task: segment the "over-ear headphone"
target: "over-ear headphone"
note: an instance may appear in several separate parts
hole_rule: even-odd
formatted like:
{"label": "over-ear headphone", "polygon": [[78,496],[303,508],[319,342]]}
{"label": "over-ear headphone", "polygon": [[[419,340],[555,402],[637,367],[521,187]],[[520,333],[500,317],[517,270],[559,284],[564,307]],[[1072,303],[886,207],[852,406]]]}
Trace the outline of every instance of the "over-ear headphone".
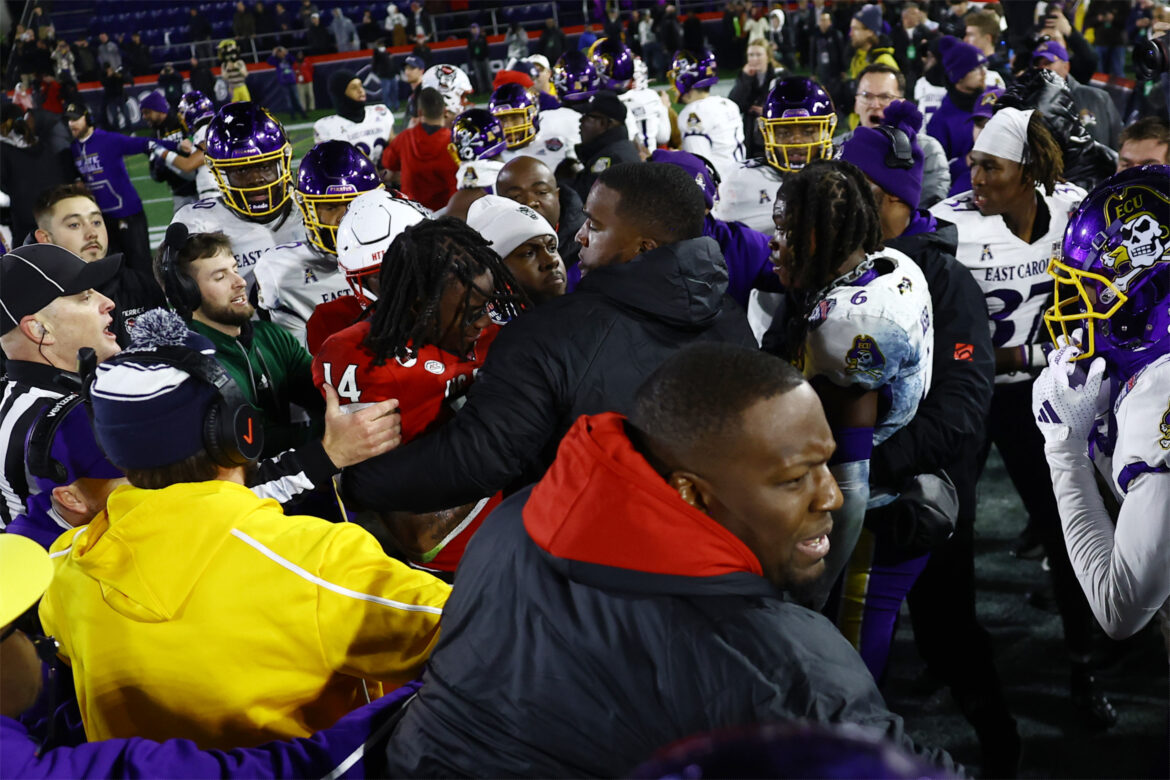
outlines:
{"label": "over-ear headphone", "polygon": [[[218,395],[203,415],[203,446],[215,463],[226,468],[247,465],[257,460],[262,452],[264,439],[262,423],[256,409],[249,403],[231,376],[215,359],[197,351],[179,347],[160,346],[126,350],[105,361],[103,365],[114,366],[121,363],[158,364],[173,366],[216,389]],[[83,372],[82,381],[87,400],[97,365],[86,366],[83,362]]]}
{"label": "over-ear headphone", "polygon": [[52,445],[60,426],[73,410],[86,400],[79,394],[71,392],[58,400],[38,417],[30,430],[27,444],[28,470],[34,476],[49,479],[59,485],[65,485],[68,479],[68,473],[66,467],[51,456]]}
{"label": "over-ear headphone", "polygon": [[185,223],[172,223],[168,228],[160,251],[159,274],[168,304],[181,316],[188,321],[201,305],[202,301],[198,283],[178,266],[178,254],[186,243],[189,233]]}
{"label": "over-ear headphone", "polygon": [[913,151],[910,139],[906,132],[898,128],[879,124],[874,129],[882,133],[891,143],[891,149],[887,152],[884,162],[888,168],[908,170],[914,167]]}

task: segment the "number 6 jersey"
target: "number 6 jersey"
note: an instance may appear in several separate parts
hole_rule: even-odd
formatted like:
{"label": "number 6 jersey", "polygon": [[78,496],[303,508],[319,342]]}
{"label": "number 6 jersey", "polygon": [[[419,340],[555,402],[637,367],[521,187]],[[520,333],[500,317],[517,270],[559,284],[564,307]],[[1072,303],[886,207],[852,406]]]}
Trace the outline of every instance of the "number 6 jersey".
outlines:
{"label": "number 6 jersey", "polygon": [[[943,201],[930,208],[931,213],[956,225],[958,232],[957,260],[970,270],[983,291],[987,301],[994,347],[1015,347],[1034,343],[1041,333],[1042,315],[1051,303],[1053,283],[1047,272],[1049,261],[1058,252],[1070,214],[1087,194],[1074,184],[1058,183],[1052,195],[1045,196],[1039,191],[1049,212],[1048,230],[1038,240],[1028,243],[1013,233],[1000,215],[984,216],[976,209],[971,191]],[[1023,381],[1031,377],[1026,371],[997,377],[997,383]]]}

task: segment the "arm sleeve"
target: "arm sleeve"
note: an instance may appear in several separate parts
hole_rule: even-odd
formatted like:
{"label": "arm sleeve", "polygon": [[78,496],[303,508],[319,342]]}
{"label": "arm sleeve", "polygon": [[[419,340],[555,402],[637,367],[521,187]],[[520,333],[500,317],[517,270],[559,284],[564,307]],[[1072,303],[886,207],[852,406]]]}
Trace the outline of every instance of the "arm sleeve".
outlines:
{"label": "arm sleeve", "polygon": [[247,778],[320,777],[328,775],[338,778],[363,777],[365,744],[383,738],[393,723],[386,716],[397,708],[417,687],[412,684],[343,716],[335,725],[316,733],[312,737],[270,742],[256,747],[229,750],[201,750],[191,740],[179,739],[157,742],[141,738],[113,739],[53,749],[36,758],[34,754],[35,745],[29,738],[27,752],[24,745],[12,745],[6,733],[3,776],[31,778],[91,777]]}
{"label": "arm sleeve", "polygon": [[128,136],[117,133],[111,133],[107,136],[115,141],[115,147],[120,155],[125,156],[141,153],[145,154],[149,152],[154,144],[162,145],[173,151],[177,149],[177,144],[149,138]]}
{"label": "arm sleeve", "polygon": [[1130,482],[1115,528],[1096,486],[1093,467],[1084,442],[1060,441],[1047,443],[1045,449],[1071,563],[1095,617],[1110,637],[1118,639],[1130,636],[1142,628],[1170,597],[1170,473],[1154,471],[1143,473]]}
{"label": "arm sleeve", "polygon": [[[285,378],[289,399],[307,411],[313,417],[320,418],[324,412],[323,397],[313,384],[312,357],[302,343],[291,333],[284,329],[274,329],[278,339],[276,344],[280,352],[280,360],[285,369]],[[298,328],[303,335],[304,323],[297,318]]]}
{"label": "arm sleeve", "polygon": [[563,361],[545,347],[547,333],[540,332],[542,317],[532,324],[533,313],[510,323],[496,339],[461,411],[437,431],[387,453],[346,469],[342,481],[346,500],[358,507],[377,507],[384,510],[429,512],[469,503],[506,487],[543,455],[556,436],[569,381]]}
{"label": "arm sleeve", "polygon": [[299,498],[305,493],[328,484],[334,475],[339,471],[326,454],[321,441],[316,440],[291,450],[286,451],[273,458],[260,460],[250,488],[260,498],[271,498],[282,504],[287,504]]}
{"label": "arm sleeve", "polygon": [[337,672],[399,686],[418,677],[438,638],[440,618],[451,587],[428,573],[410,567],[386,556],[378,542],[365,530],[353,524],[339,524],[332,527],[317,575],[325,582],[318,590],[317,620],[319,637],[326,663]]}
{"label": "arm sleeve", "polygon": [[953,461],[956,453],[978,448],[982,443],[994,385],[994,354],[988,327],[985,299],[969,271],[952,260],[947,260],[944,271],[929,278],[935,311],[947,313],[935,320],[933,372],[931,386],[911,421],[875,448],[871,464],[871,476],[875,484],[893,486],[916,474],[931,472]]}

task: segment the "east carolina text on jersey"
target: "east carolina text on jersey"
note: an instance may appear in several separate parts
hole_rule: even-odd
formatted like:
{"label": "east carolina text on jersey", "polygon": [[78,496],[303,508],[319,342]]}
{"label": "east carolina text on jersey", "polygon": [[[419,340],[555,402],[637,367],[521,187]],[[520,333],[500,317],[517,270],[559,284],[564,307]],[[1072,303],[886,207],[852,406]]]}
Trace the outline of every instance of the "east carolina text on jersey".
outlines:
{"label": "east carolina text on jersey", "polygon": [[255,276],[258,288],[257,302],[260,308],[268,311],[272,321],[294,335],[302,344],[306,344],[306,324],[318,305],[352,293],[343,273],[338,269],[335,257],[323,255],[307,242],[295,242],[276,246],[264,251],[262,259],[255,267]]}

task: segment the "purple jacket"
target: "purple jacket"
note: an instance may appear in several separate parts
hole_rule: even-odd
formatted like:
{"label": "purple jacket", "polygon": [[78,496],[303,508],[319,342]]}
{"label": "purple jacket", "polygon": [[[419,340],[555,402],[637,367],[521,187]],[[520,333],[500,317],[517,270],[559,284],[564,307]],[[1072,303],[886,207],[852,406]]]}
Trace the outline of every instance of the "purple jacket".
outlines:
{"label": "purple jacket", "polygon": [[270,742],[254,748],[243,748],[227,751],[199,749],[191,740],[173,739],[161,743],[141,738],[115,739],[47,750],[42,756],[36,756],[37,744],[22,724],[8,717],[0,717],[0,778],[118,778],[127,777],[208,778],[271,778],[322,777],[336,771],[335,778],[359,778],[379,771],[365,766],[365,741],[383,743],[393,724],[390,715],[422,686],[415,681],[349,714],[332,727],[307,738]]}
{"label": "purple jacket", "polygon": [[970,174],[966,159],[973,146],[973,124],[971,112],[961,108],[952,100],[952,94],[947,94],[927,126],[927,133],[940,142],[948,159],[952,183],[949,195],[954,195],[971,189]]}
{"label": "purple jacket", "polygon": [[770,258],[769,237],[738,222],[725,222],[709,215],[705,219],[703,234],[716,240],[722,251],[728,271],[728,294],[746,310],[751,288],[781,293],[782,289]]}
{"label": "purple jacket", "polygon": [[267,61],[275,68],[278,81],[279,84],[287,86],[297,84],[297,77],[294,65],[294,59],[290,54],[283,57],[270,56]]}
{"label": "purple jacket", "polygon": [[74,140],[71,149],[76,166],[96,200],[101,211],[108,218],[120,219],[141,213],[143,208],[140,198],[129,177],[123,157],[137,153],[148,154],[157,144],[176,152],[179,144],[172,141],[134,137],[94,128],[92,135],[84,142]]}

